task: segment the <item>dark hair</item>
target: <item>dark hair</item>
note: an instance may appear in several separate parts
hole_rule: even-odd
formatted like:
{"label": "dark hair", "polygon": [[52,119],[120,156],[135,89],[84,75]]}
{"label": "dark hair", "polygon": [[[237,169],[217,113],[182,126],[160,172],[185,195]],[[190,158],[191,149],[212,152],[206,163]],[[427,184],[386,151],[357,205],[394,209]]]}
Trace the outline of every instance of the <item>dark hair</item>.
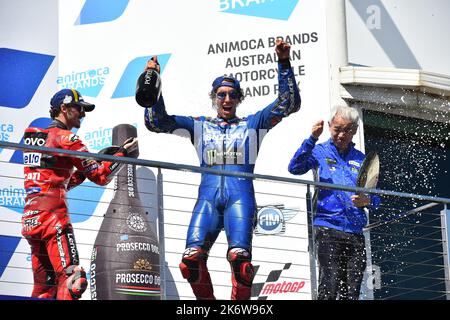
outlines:
{"label": "dark hair", "polygon": [[49,113],[50,113],[50,117],[53,119],[54,119],[60,114],[61,110],[60,108],[50,108]]}

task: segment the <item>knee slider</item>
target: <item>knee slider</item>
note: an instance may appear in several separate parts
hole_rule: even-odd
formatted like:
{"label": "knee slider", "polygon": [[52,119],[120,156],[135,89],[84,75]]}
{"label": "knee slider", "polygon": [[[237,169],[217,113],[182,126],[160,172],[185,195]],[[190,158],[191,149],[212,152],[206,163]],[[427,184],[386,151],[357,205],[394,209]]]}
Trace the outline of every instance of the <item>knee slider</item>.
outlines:
{"label": "knee slider", "polygon": [[188,279],[188,282],[194,282],[199,279],[201,263],[206,266],[207,253],[202,250],[198,248],[192,247],[194,248],[187,248],[183,254],[183,257],[181,262],[179,265],[183,278]]}
{"label": "knee slider", "polygon": [[87,287],[87,281],[86,274],[84,270],[81,266],[76,265],[72,265],[68,267],[65,270],[68,277],[66,281],[68,291],[74,299],[80,299]]}
{"label": "knee slider", "polygon": [[247,286],[251,286],[254,276],[254,269],[251,263],[251,253],[245,249],[239,248],[233,248],[228,250],[227,256],[227,260],[228,260],[232,268],[234,276],[237,282]]}

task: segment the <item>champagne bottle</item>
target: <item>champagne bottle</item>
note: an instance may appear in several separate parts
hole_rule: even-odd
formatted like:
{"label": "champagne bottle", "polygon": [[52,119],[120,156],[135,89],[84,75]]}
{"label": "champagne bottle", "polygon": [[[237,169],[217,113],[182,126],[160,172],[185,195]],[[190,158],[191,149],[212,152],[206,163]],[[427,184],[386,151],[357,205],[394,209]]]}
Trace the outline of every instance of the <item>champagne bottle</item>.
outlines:
{"label": "champagne bottle", "polygon": [[[139,197],[137,186],[136,171],[135,165],[126,164],[118,173],[115,182],[114,195],[107,210],[95,241],[91,259],[90,273],[91,299],[106,300],[160,300],[160,271],[159,248],[158,240],[148,221],[148,208],[144,208]],[[121,145],[128,137],[137,137],[137,131],[135,127],[124,123],[113,128],[113,145]],[[133,156],[138,157],[138,151],[133,153]]]}
{"label": "champagne bottle", "polygon": [[140,106],[145,107],[151,107],[156,104],[161,94],[161,81],[159,73],[155,69],[150,69],[143,72],[139,77],[137,81],[135,97],[136,101]]}

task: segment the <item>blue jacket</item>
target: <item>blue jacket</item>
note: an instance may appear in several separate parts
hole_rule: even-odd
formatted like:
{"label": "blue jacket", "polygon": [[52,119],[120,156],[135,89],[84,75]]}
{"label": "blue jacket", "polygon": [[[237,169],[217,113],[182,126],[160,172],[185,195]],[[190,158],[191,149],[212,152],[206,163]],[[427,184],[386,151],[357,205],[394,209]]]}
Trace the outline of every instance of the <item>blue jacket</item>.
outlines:
{"label": "blue jacket", "polygon": [[[354,143],[351,143],[349,150],[346,154],[340,154],[331,139],[323,143],[316,145],[317,139],[311,136],[304,141],[291,160],[288,169],[290,173],[299,175],[304,174],[312,169],[316,171],[321,182],[351,186],[356,186],[356,182],[360,167],[365,157],[363,153],[354,148]],[[351,197],[354,193],[340,190],[320,189],[318,194],[317,205],[317,210],[314,220],[314,225],[327,227],[350,233],[363,233],[363,227],[367,224],[367,218],[364,209],[353,206]],[[375,207],[379,205],[380,201],[379,196],[371,196],[371,206]]]}

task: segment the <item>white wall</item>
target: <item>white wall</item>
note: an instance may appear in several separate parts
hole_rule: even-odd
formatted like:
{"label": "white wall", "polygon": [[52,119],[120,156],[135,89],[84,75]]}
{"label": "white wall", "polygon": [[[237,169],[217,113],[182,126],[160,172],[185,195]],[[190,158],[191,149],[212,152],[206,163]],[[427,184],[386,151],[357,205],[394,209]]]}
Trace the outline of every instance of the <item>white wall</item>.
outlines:
{"label": "white wall", "polygon": [[450,66],[448,59],[450,52],[450,42],[448,38],[450,27],[450,2],[446,0],[346,0],[346,7],[349,63],[368,66],[420,69],[441,74],[450,75]]}

